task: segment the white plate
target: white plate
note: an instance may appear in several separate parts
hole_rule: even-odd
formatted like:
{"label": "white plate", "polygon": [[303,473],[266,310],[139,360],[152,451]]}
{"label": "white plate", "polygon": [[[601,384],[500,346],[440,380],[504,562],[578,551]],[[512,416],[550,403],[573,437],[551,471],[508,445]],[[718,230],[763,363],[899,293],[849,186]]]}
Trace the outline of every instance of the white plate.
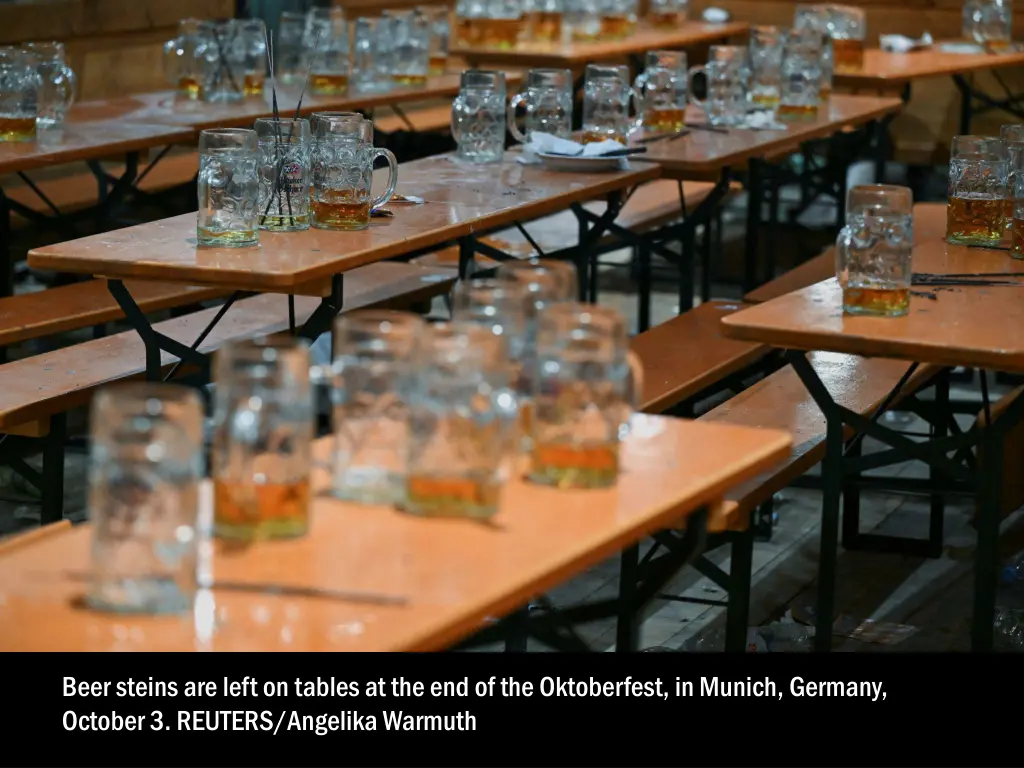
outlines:
{"label": "white plate", "polygon": [[620,169],[622,161],[628,158],[593,156],[580,156],[576,157],[538,152],[538,156],[546,167],[552,170],[580,172],[614,171]]}

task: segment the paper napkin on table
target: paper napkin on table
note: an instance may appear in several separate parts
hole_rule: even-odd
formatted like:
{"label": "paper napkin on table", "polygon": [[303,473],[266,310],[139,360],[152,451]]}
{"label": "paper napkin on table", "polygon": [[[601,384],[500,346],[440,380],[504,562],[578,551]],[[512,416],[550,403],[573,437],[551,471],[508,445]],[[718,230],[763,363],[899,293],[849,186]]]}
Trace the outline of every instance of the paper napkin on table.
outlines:
{"label": "paper napkin on table", "polygon": [[883,51],[898,53],[904,53],[932,45],[934,41],[931,35],[926,32],[922,36],[916,40],[902,35],[880,35],[880,47]]}
{"label": "paper napkin on table", "polygon": [[524,164],[535,164],[539,163],[538,153],[552,153],[570,155],[578,155],[582,157],[596,157],[612,151],[624,149],[624,145],[614,140],[592,143],[586,145],[545,133],[533,132],[531,136],[530,142],[523,146],[522,154],[517,158],[518,162]]}
{"label": "paper napkin on table", "polygon": [[732,127],[750,130],[786,130],[786,126],[776,120],[774,113],[768,110],[756,110],[748,112],[740,123]]}

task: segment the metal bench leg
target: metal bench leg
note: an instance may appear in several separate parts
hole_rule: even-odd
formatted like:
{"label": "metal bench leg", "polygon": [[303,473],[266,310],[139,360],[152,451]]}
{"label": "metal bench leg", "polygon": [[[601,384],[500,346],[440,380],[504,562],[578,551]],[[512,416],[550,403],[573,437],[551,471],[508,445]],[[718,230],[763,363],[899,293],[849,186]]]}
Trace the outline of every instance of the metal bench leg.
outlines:
{"label": "metal bench leg", "polygon": [[[934,490],[930,497],[929,544],[935,557],[941,557],[944,535],[945,494],[941,487],[945,484],[945,476],[933,466],[929,465],[929,481]],[[934,393],[934,404],[938,417],[932,427],[932,439],[943,439],[948,432],[946,417],[949,412],[949,378],[944,372],[935,384]]]}
{"label": "metal bench leg", "polygon": [[49,432],[44,441],[42,476],[43,480],[41,511],[41,524],[46,525],[63,519],[64,485],[64,469],[66,426],[66,414],[59,414],[51,417]]}
{"label": "metal bench leg", "polygon": [[747,639],[752,570],[752,561],[754,537],[754,527],[752,519],[746,530],[738,533],[732,542],[729,577],[728,600],[724,648],[726,652],[745,652]]}
{"label": "metal bench leg", "polygon": [[527,652],[528,648],[528,630],[529,606],[525,606],[507,618],[508,633],[505,642],[505,652],[512,653],[512,652],[523,653]]}
{"label": "metal bench leg", "polygon": [[[842,494],[842,545],[844,549],[852,550],[857,547],[857,541],[860,531],[860,473],[845,473]],[[853,440],[849,445],[845,454],[846,458],[856,458],[862,455],[863,440]]]}
{"label": "metal bench leg", "polygon": [[617,619],[616,640],[616,652],[633,652],[637,650],[639,642],[639,626],[637,620],[635,595],[638,575],[639,555],[639,545],[635,544],[624,550],[620,556],[619,603],[619,611]]}
{"label": "metal bench leg", "polygon": [[648,330],[650,326],[650,307],[652,286],[651,275],[651,251],[646,238],[642,238],[635,249],[635,253],[638,269],[637,291],[638,295],[638,334]]}
{"label": "metal bench leg", "polygon": [[762,178],[762,161],[756,158],[750,160],[748,166],[748,201],[744,261],[743,289],[744,293],[750,292],[760,284],[759,273],[759,257],[758,238],[760,233],[762,196],[763,189]]}

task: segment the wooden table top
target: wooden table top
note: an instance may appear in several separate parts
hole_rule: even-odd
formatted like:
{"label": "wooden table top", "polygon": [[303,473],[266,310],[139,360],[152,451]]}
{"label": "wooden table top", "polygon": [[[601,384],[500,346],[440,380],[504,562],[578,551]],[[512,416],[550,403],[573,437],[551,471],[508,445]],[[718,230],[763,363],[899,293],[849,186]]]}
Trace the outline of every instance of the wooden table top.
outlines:
{"label": "wooden table top", "polygon": [[655,29],[641,21],[633,35],[621,40],[588,43],[544,44],[524,42],[512,49],[455,47],[451,53],[463,58],[474,66],[504,64],[521,68],[546,67],[577,69],[591,62],[620,61],[632,55],[642,55],[651,50],[678,49],[721,41],[731,37],[745,34],[750,26],[744,22],[730,22],[715,24],[699,21],[689,21],[675,29]]}
{"label": "wooden table top", "polygon": [[211,285],[253,291],[280,290],[303,285],[368,264],[444,243],[455,238],[566,209],[573,202],[581,202],[658,177],[657,165],[632,162],[624,172],[566,173],[516,163],[511,152],[501,165],[468,165],[446,154],[400,165],[398,192],[423,198],[425,205],[391,204],[394,217],[373,219],[367,231],[339,232],[312,229],[293,233],[260,232],[260,244],[253,248],[199,248],[196,241],[196,213],[192,213],[31,250],[27,259],[33,268],[123,278],[162,279],[196,285]]}
{"label": "wooden table top", "polygon": [[193,130],[160,124],[130,123],[107,119],[68,124],[61,130],[39,132],[36,140],[28,142],[0,142],[0,174],[13,173],[53,165],[101,158],[189,140],[193,137]]}
{"label": "wooden table top", "polygon": [[865,50],[863,70],[855,73],[835,73],[833,84],[844,87],[878,87],[902,85],[918,79],[1024,65],[1024,52],[998,53],[959,53],[943,51],[934,46],[930,48],[903,53],[896,53],[873,49]]}
{"label": "wooden table top", "polygon": [[[939,365],[977,367],[1024,374],[1024,286],[959,286],[947,288],[915,288],[920,291],[935,291],[936,300],[912,295],[909,315],[901,318],[857,317],[842,314],[841,290],[835,278],[733,314],[722,320],[723,332],[727,337],[770,344],[780,348],[829,351],[872,357],[894,358]],[[1024,261],[1012,259],[1007,251],[967,248],[935,240],[922,243],[914,249],[913,268],[916,273],[1020,273],[1024,280]]]}
{"label": "wooden table top", "polygon": [[[212,572],[216,581],[366,593],[404,598],[405,605],[370,604],[344,600],[215,590],[200,594],[194,614],[186,617],[134,617],[103,615],[77,607],[86,587],[82,580],[89,567],[90,526],[84,525],[14,548],[0,558],[0,650],[120,650],[175,651],[210,650],[429,651],[445,649],[480,627],[488,616],[501,616],[653,532],[671,525],[788,455],[791,439],[783,432],[643,415],[637,416],[622,451],[624,471],[615,489],[570,491],[535,486],[517,479],[504,486],[499,513],[488,525],[468,521],[415,518],[384,507],[358,506],[319,495],[314,502],[311,535],[298,540],[262,543],[241,554],[212,553]],[[316,445],[321,458],[329,452],[329,437]],[[326,473],[318,469],[316,481],[325,487]],[[209,492],[203,503],[209,515]]]}
{"label": "wooden table top", "polygon": [[[648,143],[644,161],[658,163],[667,177],[680,178],[716,172],[726,167],[738,165],[753,158],[764,158],[790,148],[795,150],[802,142],[828,137],[846,126],[860,125],[897,111],[903,106],[899,98],[864,95],[833,94],[814,119],[786,124],[786,130],[753,130],[728,128],[726,133],[695,130],[680,138]],[[687,120],[691,122],[705,122],[704,111],[692,106],[687,111]]]}
{"label": "wooden table top", "polygon": [[[273,116],[269,87],[262,98],[250,98],[231,103],[210,103],[175,100],[173,90],[79,103],[71,109],[69,120],[73,122],[116,118],[123,121],[161,124],[188,127],[196,131],[217,127],[251,127],[254,119]],[[355,92],[339,96],[314,95],[307,92],[302,101],[301,116],[308,116],[317,111],[352,111],[439,98],[451,98],[459,93],[460,72],[429,77],[423,87],[401,87],[379,92]],[[294,116],[301,87],[278,85],[279,113],[283,116]],[[521,73],[511,71],[505,73],[509,92],[513,94],[521,79]]]}

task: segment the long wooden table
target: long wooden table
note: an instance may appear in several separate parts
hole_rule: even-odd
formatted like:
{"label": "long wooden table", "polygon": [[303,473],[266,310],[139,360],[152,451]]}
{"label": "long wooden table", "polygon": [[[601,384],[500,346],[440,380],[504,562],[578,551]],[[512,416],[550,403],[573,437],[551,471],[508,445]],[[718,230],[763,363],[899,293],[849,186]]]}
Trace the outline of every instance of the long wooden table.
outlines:
{"label": "long wooden table", "polygon": [[[633,162],[624,170],[601,173],[562,173],[516,163],[510,154],[501,165],[469,165],[448,154],[400,165],[398,192],[426,200],[422,205],[392,204],[392,218],[374,218],[367,230],[355,232],[309,231],[294,233],[260,233],[260,245],[250,248],[198,247],[196,239],[196,214],[189,214],[31,250],[28,259],[32,268],[104,276],[127,317],[147,341],[151,379],[159,376],[159,349],[203,363],[175,344],[172,349],[150,333],[151,327],[124,286],[126,278],[165,280],[184,284],[222,286],[233,290],[322,296],[321,308],[307,322],[303,332],[312,339],[327,329],[341,307],[342,274],[359,266],[436,247],[453,240],[461,241],[463,260],[469,260],[478,246],[477,237],[497,228],[543,216],[589,200],[607,197],[614,218],[626,190],[658,176],[657,165]],[[581,264],[590,242],[603,234],[603,230],[590,233],[569,253]]]}
{"label": "long wooden table", "polygon": [[[677,525],[721,499],[726,491],[786,457],[791,443],[786,433],[650,416],[636,416],[623,448],[623,472],[615,489],[566,492],[513,479],[504,487],[499,512],[490,526],[468,521],[417,518],[386,508],[343,503],[321,494],[313,501],[311,534],[299,540],[262,543],[240,554],[205,548],[200,573],[212,573],[213,588],[201,590],[193,613],[179,617],[130,617],[97,613],[80,607],[89,565],[91,526],[85,525],[25,544],[0,557],[0,650],[177,651],[209,650],[430,651],[447,648],[483,627],[487,617],[501,616],[653,532]],[[202,519],[210,519],[210,493],[204,493]],[[316,470],[315,483],[325,489],[327,472]],[[330,438],[318,442],[318,454],[325,459]],[[265,585],[284,588],[273,595]]]}
{"label": "long wooden table", "polygon": [[[949,418],[940,401],[948,399],[948,383],[945,396],[937,396],[932,440],[916,444],[878,422],[852,413],[836,405],[804,355],[814,350],[899,359],[953,368],[961,366],[1024,374],[1024,261],[1012,259],[1008,252],[962,247],[931,239],[914,248],[913,267],[915,273],[949,274],[978,273],[1012,273],[1022,275],[1016,286],[960,286],[935,290],[922,286],[914,290],[932,293],[932,297],[912,296],[909,316],[898,318],[854,317],[842,313],[840,285],[832,279],[733,314],[723,320],[723,332],[727,337],[769,344],[786,350],[789,359],[828,420],[827,454],[823,464],[824,498],[816,641],[818,650],[830,649],[840,497],[845,475],[860,472],[856,456],[844,456],[843,427],[863,432],[895,450],[891,464],[916,458],[977,493],[979,501],[972,642],[975,650],[989,650],[992,646],[1003,463],[1003,439],[1024,417],[1024,398],[1018,398],[985,430],[948,431]],[[981,463],[961,458],[976,449],[985,456]]]}
{"label": "long wooden table", "polygon": [[716,24],[699,21],[689,21],[673,29],[653,28],[641,20],[633,34],[621,40],[589,42],[573,42],[565,44],[543,44],[523,42],[513,48],[505,49],[482,47],[454,47],[452,53],[463,58],[473,65],[506,65],[523,69],[535,67],[564,68],[578,71],[590,62],[611,62],[640,57],[650,50],[682,49],[723,42],[746,33],[749,28],[747,23],[734,21]]}

